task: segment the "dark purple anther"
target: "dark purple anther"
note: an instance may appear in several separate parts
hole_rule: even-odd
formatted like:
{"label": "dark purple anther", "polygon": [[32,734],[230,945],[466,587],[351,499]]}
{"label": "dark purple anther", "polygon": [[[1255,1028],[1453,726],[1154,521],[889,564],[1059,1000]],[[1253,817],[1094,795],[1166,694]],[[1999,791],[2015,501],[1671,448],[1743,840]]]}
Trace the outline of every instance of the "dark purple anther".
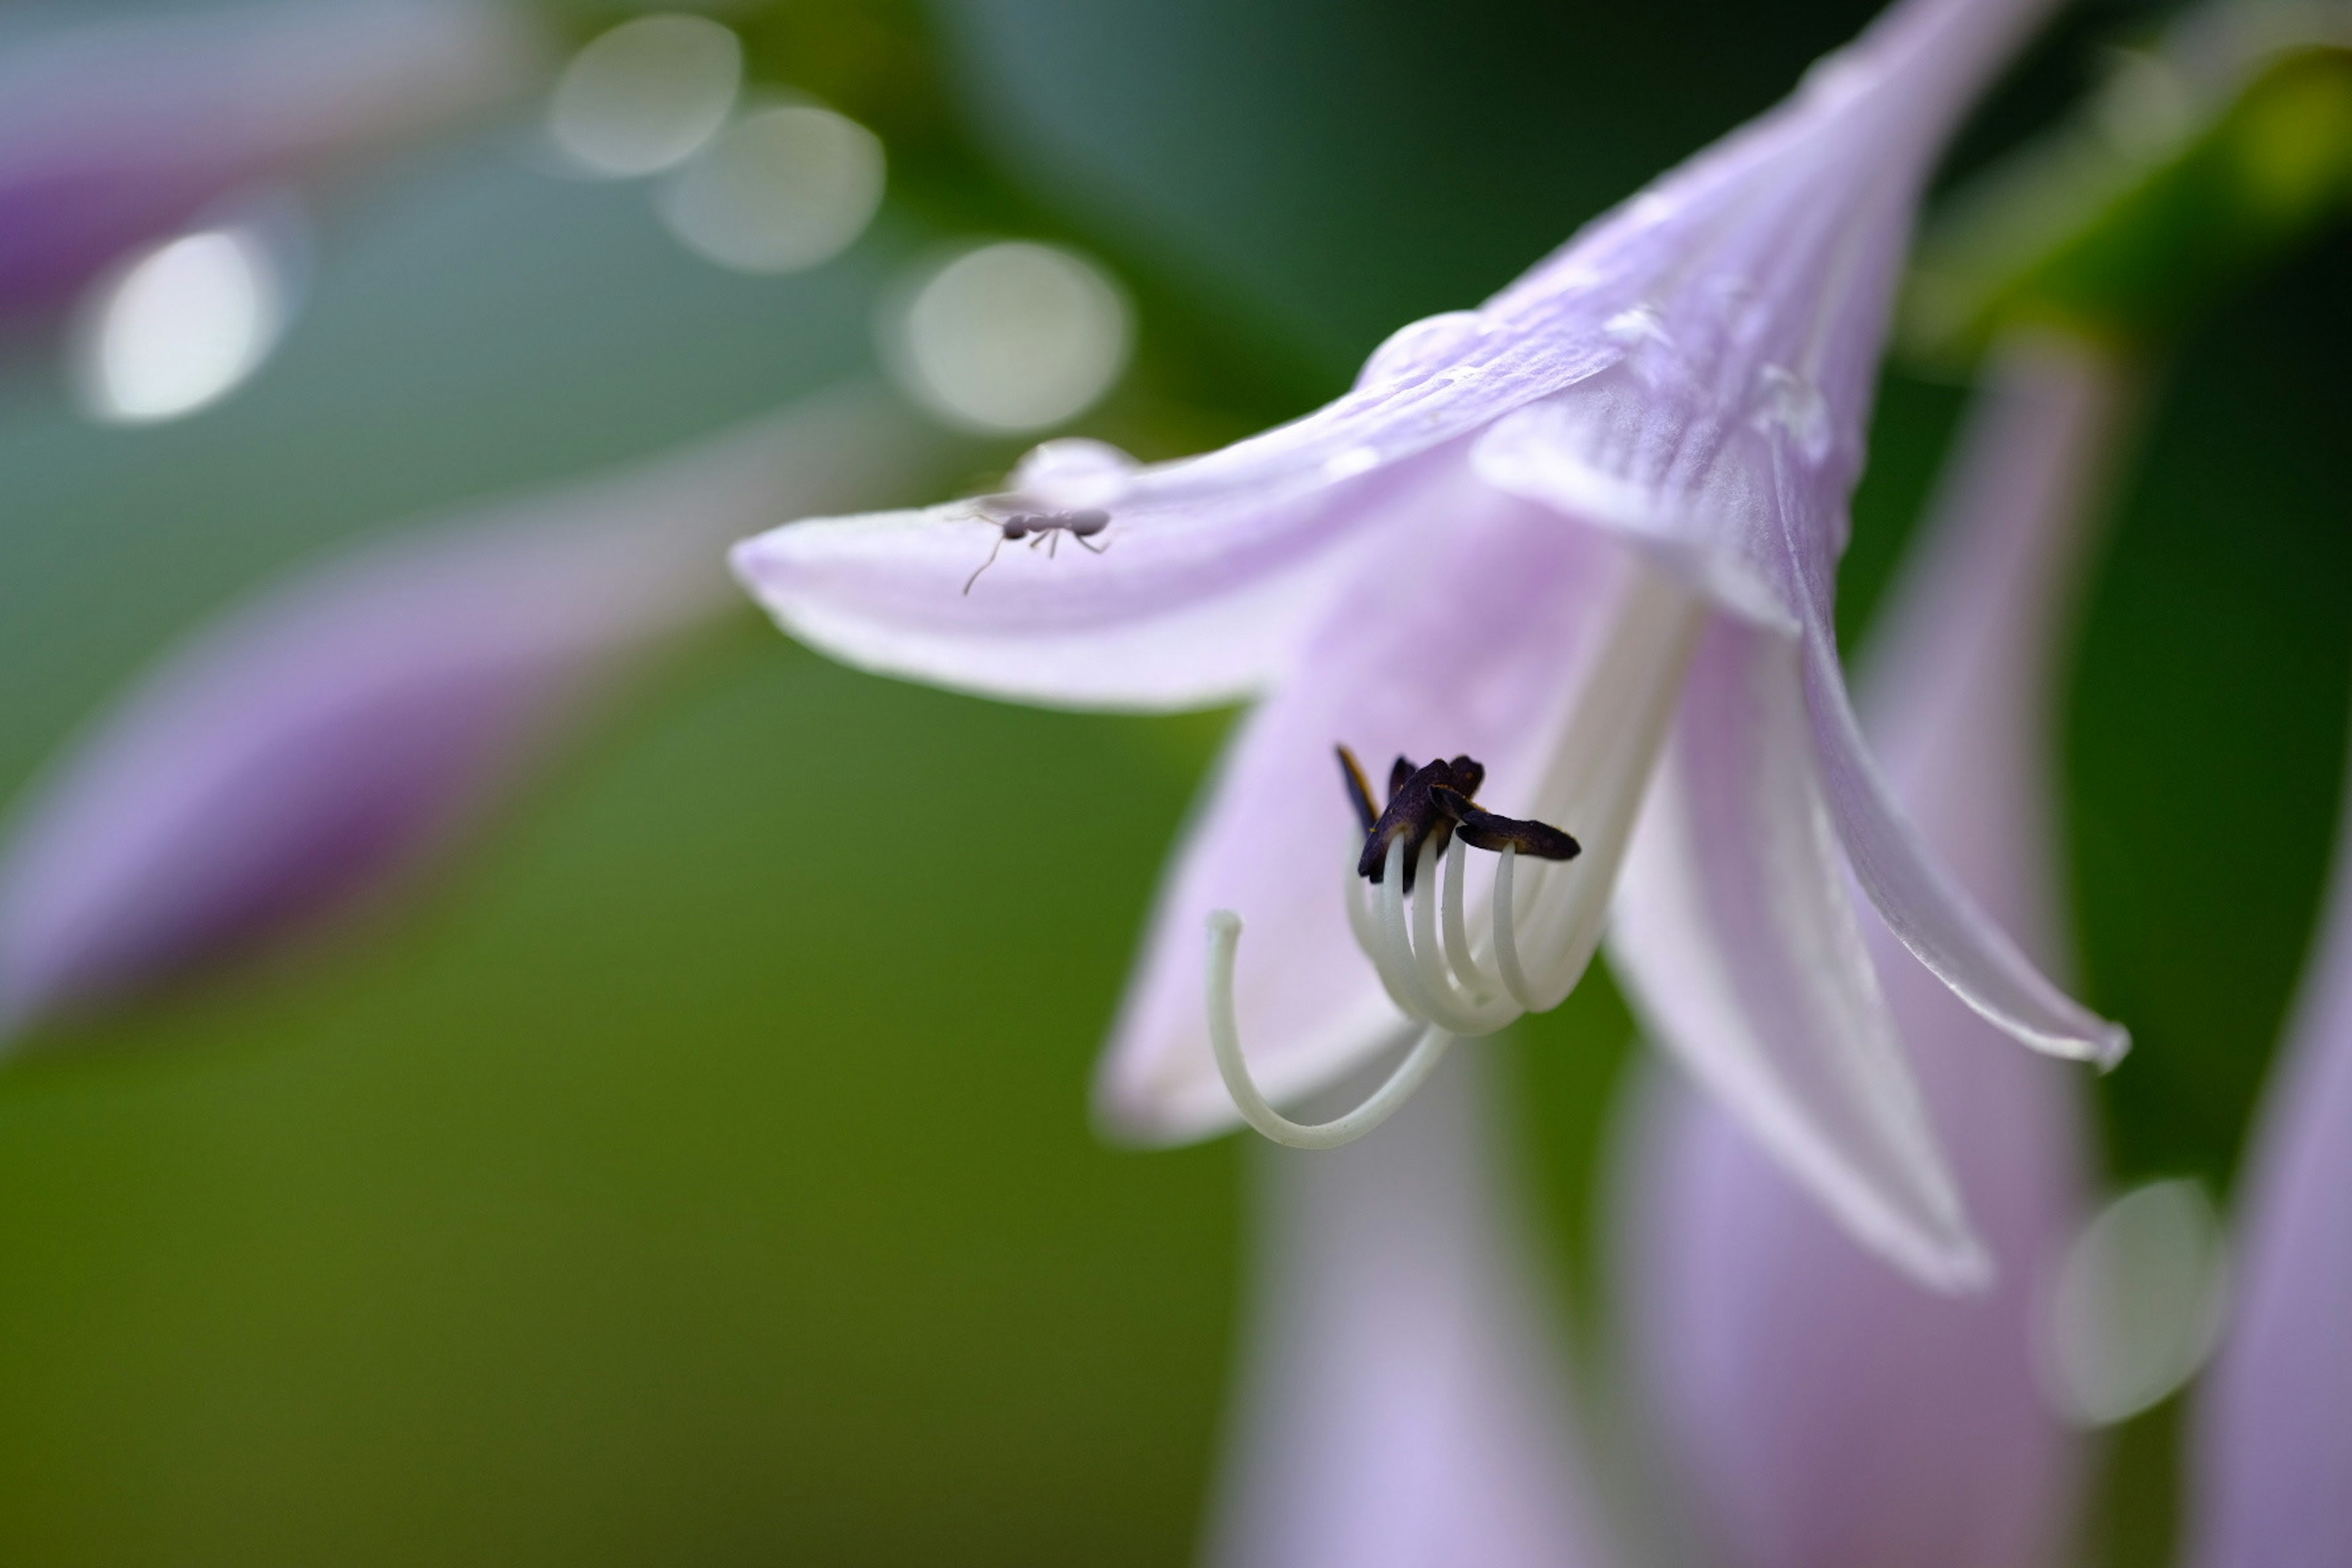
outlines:
{"label": "dark purple anther", "polygon": [[1456,831],[1470,847],[1498,852],[1507,847],[1538,858],[1565,861],[1580,854],[1580,847],[1570,835],[1543,823],[1507,818],[1475,806],[1473,798],[1485,779],[1485,766],[1466,755],[1437,760],[1417,769],[1403,756],[1392,764],[1388,805],[1376,815],[1362,769],[1347,747],[1336,747],[1348,791],[1368,835],[1357,872],[1377,885],[1383,880],[1388,849],[1401,835],[1405,838],[1404,891],[1412,891],[1416,866],[1423,843],[1433,839],[1440,856]]}

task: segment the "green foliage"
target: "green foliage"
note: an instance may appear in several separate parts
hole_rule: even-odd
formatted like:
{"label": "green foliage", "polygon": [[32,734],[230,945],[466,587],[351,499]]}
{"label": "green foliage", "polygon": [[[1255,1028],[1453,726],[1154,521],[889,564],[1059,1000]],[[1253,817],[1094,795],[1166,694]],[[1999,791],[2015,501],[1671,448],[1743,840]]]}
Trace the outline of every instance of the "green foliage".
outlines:
{"label": "green foliage", "polygon": [[2263,50],[2243,64],[2200,63],[2229,79],[2218,89],[2192,79],[2186,62],[2160,53],[2126,56],[2089,112],[1964,192],[1930,237],[1914,274],[1905,333],[1913,352],[1931,359],[1968,361],[2007,327],[2041,324],[2086,333],[2126,349],[2171,338],[2237,287],[2336,221],[2352,203],[2352,49],[2316,44]]}
{"label": "green foliage", "polygon": [[850,674],[763,640],[712,658],[507,841],[424,930],[298,990],[220,997],[16,1069],[0,1119],[0,1555],[22,1563],[1182,1562],[1205,1475],[1234,1290],[1233,1144],[1151,1155],[1104,1147],[1083,1110],[1089,1063],[1186,778],[1134,724],[1001,710]]}

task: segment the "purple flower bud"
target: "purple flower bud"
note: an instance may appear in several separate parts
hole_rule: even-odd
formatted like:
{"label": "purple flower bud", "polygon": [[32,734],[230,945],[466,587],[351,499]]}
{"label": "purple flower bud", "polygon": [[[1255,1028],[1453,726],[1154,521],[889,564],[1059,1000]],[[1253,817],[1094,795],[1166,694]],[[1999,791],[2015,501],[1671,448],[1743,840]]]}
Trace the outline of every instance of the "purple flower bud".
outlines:
{"label": "purple flower bud", "polygon": [[928,441],[886,405],[856,398],[821,402],[615,477],[543,493],[394,537],[295,574],[218,617],[165,657],[63,754],[17,807],[0,857],[0,1034],[156,990],[371,906],[436,860],[624,672],[667,638],[733,607],[719,549],[747,527],[812,502],[868,497]]}
{"label": "purple flower bud", "polygon": [[1256,1161],[1257,1272],[1244,1355],[1242,1390],[1205,1560],[1221,1568],[1567,1568],[1607,1562],[1594,1548],[1570,1430],[1563,1370],[1534,1273],[1527,1217],[1509,1202],[1489,1066],[1481,1052],[1461,1051],[1380,1134],[1334,1153],[1264,1151]]}

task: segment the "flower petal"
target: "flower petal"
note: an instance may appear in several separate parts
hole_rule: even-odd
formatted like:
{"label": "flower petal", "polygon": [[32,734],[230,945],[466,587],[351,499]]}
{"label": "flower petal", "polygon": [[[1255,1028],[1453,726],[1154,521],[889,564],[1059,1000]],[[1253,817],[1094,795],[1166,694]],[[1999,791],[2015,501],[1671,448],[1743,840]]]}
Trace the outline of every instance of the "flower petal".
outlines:
{"label": "flower petal", "polygon": [[[1916,0],[1892,7],[1862,38],[1814,66],[1798,93],[1622,206],[1487,307],[1486,315],[1549,332],[1598,331],[1619,346],[1602,372],[1541,389],[1480,439],[1476,464],[1488,481],[1636,538],[1736,613],[1783,626],[1803,618],[1795,551],[1840,552],[1891,305],[1921,185],[1955,118],[2042,7],[2041,0]],[[1554,321],[1549,294],[1606,303],[1604,319]]]}
{"label": "flower petal", "polygon": [[1600,1563],[1580,1502],[1563,1366],[1538,1290],[1528,1218],[1508,1200],[1501,1126],[1494,1113],[1496,1063],[1486,1051],[1457,1049],[1414,1101],[1375,1134],[1338,1152],[1254,1151],[1258,1260],[1234,1445],[1229,1448],[1204,1561],[1222,1568],[1563,1568]]}
{"label": "flower petal", "polygon": [[[1946,871],[1905,815],[1864,744],[1838,661],[1831,616],[1836,561],[1844,542],[1843,499],[1859,458],[1859,431],[1843,413],[1814,431],[1832,405],[1764,358],[1735,367],[1761,387],[1752,417],[1726,423],[1713,415],[1701,380],[1675,367],[1663,351],[1651,361],[1631,362],[1501,421],[1476,444],[1473,465],[1488,481],[1625,532],[1730,609],[1763,626],[1802,630],[1808,708],[1828,802],[1856,877],[1906,946],[1979,1012],[2036,1049],[2111,1064],[2128,1047],[2126,1032],[2083,1008],[2049,980]],[[2105,413],[2086,394],[2045,409],[2053,426],[2038,452],[2046,461]],[[2034,476],[2022,468],[2007,482],[2027,485]],[[1843,407],[1867,406],[1857,395],[1843,399]]]}
{"label": "flower petal", "polygon": [[[1785,629],[1801,616],[1790,554],[1792,539],[1835,552],[1844,545],[1844,504],[1857,473],[1888,303],[1906,241],[1924,147],[1885,82],[1809,115],[1807,93],[1703,158],[1685,175],[1700,187],[1651,242],[1664,247],[1643,293],[1604,325],[1623,344],[1622,357],[1601,372],[1525,404],[1481,435],[1474,463],[1489,483],[1625,534],[1735,614]],[[1745,170],[1738,181],[1698,180],[1715,158]],[[1676,179],[1643,199],[1675,207]]]}
{"label": "flower petal", "polygon": [[[1247,922],[1235,978],[1239,1022],[1254,1075],[1276,1100],[1329,1083],[1408,1028],[1349,933],[1341,895],[1361,839],[1331,754],[1334,742],[1347,742],[1378,772],[1397,753],[1421,760],[1467,752],[1488,764],[1486,796],[1500,810],[1525,805],[1574,689],[1578,661],[1626,566],[1607,539],[1480,487],[1456,468],[1447,533],[1436,537],[1401,522],[1380,538],[1298,658],[1297,673],[1243,722],[1165,881],[1097,1088],[1105,1120],[1133,1136],[1176,1140],[1223,1131],[1238,1120],[1213,1066],[1202,1007],[1207,913],[1232,908]],[[1502,640],[1465,630],[1497,625],[1521,629]]]}
{"label": "flower petal", "polygon": [[1719,616],[1702,637],[1675,735],[1655,777],[1621,884],[1611,947],[1649,1029],[1856,1238],[1938,1289],[1981,1288],[1989,1265],[1969,1227],[1913,1083],[1857,923],[1805,727],[1797,644],[1771,632]]}
{"label": "flower petal", "polygon": [[2112,1067],[2129,1050],[2129,1032],[2077,1004],[2044,974],[1944,867],[1904,811],[1866,748],[1838,665],[1832,629],[1817,619],[1803,639],[1805,687],[1811,729],[1822,766],[1825,796],[1856,879],[1903,945],[1967,1003],[2017,1040],[2048,1054]]}
{"label": "flower petal", "polygon": [[[1662,275],[1657,293],[1615,322],[1631,345],[1622,363],[1518,410],[1479,438],[1474,463],[1490,482],[1627,533],[1738,615],[1806,634],[1804,676],[1828,801],[1858,879],[1908,948],[1984,1015],[2037,1048],[2112,1063],[2126,1047],[2125,1032],[2076,1005],[2035,968],[1928,853],[1864,751],[1838,665],[1829,608],[1887,312],[1919,178],[1957,101],[1953,94],[2031,7],[1900,6],[1866,39],[1817,68],[1806,92],[1686,170],[1695,192],[1668,215],[1705,207],[1713,226],[1681,240],[1679,271]],[[1710,160],[1746,170],[1740,181],[1699,181]]]}
{"label": "flower petal", "polygon": [[[1967,1300],[1928,1295],[1856,1247],[1726,1113],[1681,1085],[1663,1082],[1643,1122],[1625,1231],[1641,1360],[1703,1516],[1728,1568],[2026,1568],[2057,1559],[2078,1507],[2083,1444],[2043,1401],[2033,1364],[2044,1266],[2072,1236],[2083,1184],[2083,1121],[2074,1069],[2014,1050],[1874,921],[1871,955],[1971,1208],[2000,1269],[1992,1291]],[[2092,510],[2087,483],[2111,447],[2110,423],[2079,416],[2113,378],[2079,352],[2012,344],[1978,402],[1937,513],[1882,619],[1869,663],[1873,740],[1908,805],[1979,898],[2047,952],[2058,947],[2047,742],[2060,637]]]}
{"label": "flower petal", "polygon": [[[1944,866],[1910,819],[1867,749],[1839,666],[1826,594],[1808,592],[1803,663],[1807,709],[1828,806],[1855,878],[1903,945],[1969,1005],[2015,1038],[2048,1054],[2113,1067],[2129,1049],[2128,1031],[2080,1005],[2047,977]],[[1814,585],[1824,585],[1835,564],[1818,553],[1807,564]]]}
{"label": "flower petal", "polygon": [[1790,100],[1703,152],[1593,223],[1479,310],[1436,316],[1401,330],[1370,359],[1353,392],[1314,415],[1202,458],[1150,471],[1138,493],[1173,505],[1220,493],[1287,494],[1324,482],[1331,468],[1392,460],[1456,438],[1625,362],[1645,377],[1675,377],[1741,412],[1704,439],[1719,440],[1748,419],[1792,422],[1821,458],[1835,448],[1843,472],[1839,499],[1859,468],[1861,432],[1916,192],[1952,123],[2050,0],[1916,0],[1894,7],[1853,44],[1820,62]]}
{"label": "flower petal", "polygon": [[2028,1568],[2055,1560],[2079,1500],[2080,1442],[2048,1413],[2032,1368],[2037,1267],[2062,1238],[2063,1194],[2077,1179],[2066,1158],[2079,1140],[2058,1063],[1984,1048],[1995,1032],[1886,940],[1895,963],[1881,970],[1979,1222],[2000,1265],[1993,1288],[1984,1295],[1932,1295],[1858,1247],[1724,1109],[1663,1072],[1633,1134],[1641,1157],[1628,1176],[1626,1285],[1645,1385],[1687,1480],[1685,1491],[1725,1568]]}
{"label": "flower petal", "polygon": [[1376,538],[1401,551],[1405,538],[1386,526],[1402,517],[1433,514],[1459,489],[1459,458],[1443,450],[1275,505],[1240,495],[1172,508],[1113,491],[1109,526],[1086,544],[1047,533],[1008,544],[998,523],[975,502],[860,518],[811,520],[772,531],[738,545],[731,559],[740,580],[794,635],[850,665],[966,690],[1055,706],[1156,710],[1210,705],[1251,694],[1288,671],[1360,552]]}
{"label": "flower petal", "polygon": [[15,814],[0,861],[0,1037],[41,1019],[150,992],[298,933],[380,898],[450,844],[627,660],[661,637],[722,613],[736,600],[716,561],[720,542],[781,502],[821,501],[871,489],[925,452],[930,438],[882,404],[854,398],[813,404],[640,469],[404,534],[296,575],[227,614],[167,657],[64,754]]}
{"label": "flower petal", "polygon": [[[1793,445],[1812,472],[1803,525],[1834,532],[1861,457],[1861,430],[1916,191],[1949,122],[2045,0],[1907,0],[1847,50],[1818,66],[1798,95],[1597,222],[1484,308],[1414,322],[1375,353],[1349,394],[1301,419],[1199,458],[1132,471],[1114,494],[1072,502],[1111,511],[1115,563],[1007,561],[993,524],[975,507],[790,525],[738,549],[739,574],[788,628],[849,663],[993,695],[1071,707],[1174,708],[1248,695],[1283,673],[1326,603],[1332,552],[1391,514],[1430,465],[1451,468],[1450,448],[1519,409],[1548,418],[1569,407],[1584,438],[1549,444],[1642,501],[1639,528],[1580,489],[1564,511],[1649,536],[1747,610],[1797,619],[1780,511],[1714,494],[1769,495],[1770,464]],[[1489,455],[1494,482],[1560,505],[1557,488]],[[1644,435],[1627,447],[1617,395],[1636,384],[1664,391],[1632,411]],[[980,594],[963,587],[991,560]]]}

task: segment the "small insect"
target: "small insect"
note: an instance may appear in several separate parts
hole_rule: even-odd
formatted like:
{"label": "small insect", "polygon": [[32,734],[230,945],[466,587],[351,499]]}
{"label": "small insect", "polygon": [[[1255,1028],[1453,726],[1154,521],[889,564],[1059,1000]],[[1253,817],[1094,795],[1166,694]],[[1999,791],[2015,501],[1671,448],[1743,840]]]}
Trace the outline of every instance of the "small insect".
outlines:
{"label": "small insect", "polygon": [[1485,766],[1466,755],[1437,760],[1418,768],[1402,755],[1392,763],[1385,808],[1377,808],[1362,769],[1350,751],[1344,745],[1336,747],[1347,791],[1367,837],[1357,873],[1376,884],[1383,880],[1388,847],[1399,837],[1405,838],[1404,891],[1410,892],[1423,841],[1434,840],[1438,856],[1457,834],[1467,846],[1498,853],[1508,845],[1526,856],[1564,861],[1580,854],[1580,845],[1567,833],[1543,823],[1504,817],[1477,807],[1473,798],[1486,775]]}
{"label": "small insect", "polygon": [[1000,518],[992,516],[981,518],[1000,531],[988,556],[963,585],[962,594],[968,596],[979,576],[992,565],[1003,543],[1028,538],[1032,551],[1045,543],[1049,559],[1057,552],[1059,538],[1066,534],[1091,553],[1099,554],[1108,549],[1108,542],[1098,545],[1089,542],[1110,525],[1110,513],[1098,508],[1076,510],[1046,512],[1017,512]]}

